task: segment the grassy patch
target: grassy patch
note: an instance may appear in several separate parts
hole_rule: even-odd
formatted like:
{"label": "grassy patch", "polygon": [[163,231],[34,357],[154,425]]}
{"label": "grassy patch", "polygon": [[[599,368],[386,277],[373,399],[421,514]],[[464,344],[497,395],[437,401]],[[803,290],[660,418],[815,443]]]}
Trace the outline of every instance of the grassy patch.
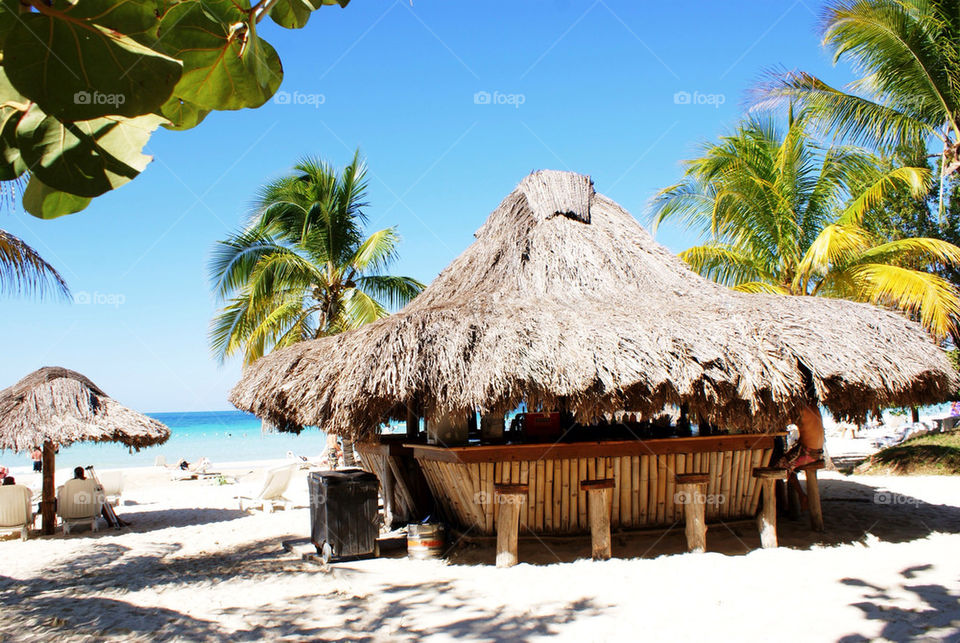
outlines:
{"label": "grassy patch", "polygon": [[928,435],[910,439],[896,446],[881,450],[857,468],[858,473],[893,475],[923,474],[928,475],[960,475],[960,431],[953,431],[948,433]]}

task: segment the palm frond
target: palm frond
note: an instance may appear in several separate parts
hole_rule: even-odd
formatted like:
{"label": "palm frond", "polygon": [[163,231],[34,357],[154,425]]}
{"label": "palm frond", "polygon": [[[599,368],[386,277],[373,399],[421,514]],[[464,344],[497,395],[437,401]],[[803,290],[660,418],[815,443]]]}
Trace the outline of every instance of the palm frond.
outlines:
{"label": "palm frond", "polygon": [[71,295],[68,285],[56,269],[42,258],[33,248],[16,236],[0,229],[0,294],[10,296],[35,295],[41,298],[49,294],[56,298],[69,299]]}

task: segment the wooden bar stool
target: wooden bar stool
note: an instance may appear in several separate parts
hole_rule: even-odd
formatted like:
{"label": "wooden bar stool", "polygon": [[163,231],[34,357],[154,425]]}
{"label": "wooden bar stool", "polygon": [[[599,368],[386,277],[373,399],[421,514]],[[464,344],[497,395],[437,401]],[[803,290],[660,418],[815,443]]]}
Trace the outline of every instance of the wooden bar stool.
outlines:
{"label": "wooden bar stool", "polygon": [[496,507],[497,543],[496,565],[498,568],[514,566],[518,561],[518,537],[520,512],[527,499],[528,485],[522,484],[494,484],[494,499]]}
{"label": "wooden bar stool", "polygon": [[752,475],[760,481],[762,493],[762,507],[757,519],[762,548],[777,548],[778,540],[776,528],[776,520],[777,512],[776,508],[775,485],[777,480],[785,480],[787,476],[785,469],[770,467],[755,467]]}
{"label": "wooden bar stool", "polygon": [[824,528],[820,495],[817,476],[817,471],[826,467],[824,462],[819,462],[798,468],[804,472],[806,484],[806,491],[811,528],[815,531],[822,532]]}
{"label": "wooden bar stool", "polygon": [[596,560],[605,560],[611,557],[610,509],[612,502],[613,491],[617,482],[612,479],[600,479],[596,480],[584,480],[580,482],[580,488],[588,493],[588,510],[592,542],[592,557]]}
{"label": "wooden bar stool", "polygon": [[699,473],[676,474],[677,494],[677,501],[684,505],[685,528],[688,552],[704,552],[706,543],[705,504],[706,491],[709,480],[709,474]]}

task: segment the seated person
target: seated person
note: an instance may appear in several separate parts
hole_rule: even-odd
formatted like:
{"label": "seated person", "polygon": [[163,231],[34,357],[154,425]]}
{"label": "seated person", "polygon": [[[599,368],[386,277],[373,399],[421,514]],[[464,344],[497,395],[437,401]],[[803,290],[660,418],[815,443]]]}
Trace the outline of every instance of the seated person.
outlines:
{"label": "seated person", "polygon": [[11,486],[16,484],[15,481],[14,477],[10,476],[4,476],[2,482],[2,486]]}
{"label": "seated person", "polygon": [[775,463],[775,467],[783,468],[790,472],[805,466],[823,461],[824,429],[821,415],[816,407],[806,402],[800,406],[796,423],[799,433],[799,437],[795,445]]}
{"label": "seated person", "polygon": [[84,468],[79,466],[74,468],[74,479],[79,480],[85,480]]}

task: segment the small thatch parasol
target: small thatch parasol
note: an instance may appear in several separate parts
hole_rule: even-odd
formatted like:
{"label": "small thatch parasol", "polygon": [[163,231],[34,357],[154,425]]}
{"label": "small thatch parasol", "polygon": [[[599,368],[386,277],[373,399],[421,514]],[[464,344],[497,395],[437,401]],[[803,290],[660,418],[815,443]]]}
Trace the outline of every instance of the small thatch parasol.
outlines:
{"label": "small thatch parasol", "polygon": [[367,435],[385,420],[406,418],[408,407],[425,417],[510,410],[525,400],[530,407],[572,411],[583,422],[620,409],[656,414],[666,405],[687,405],[691,414],[726,428],[747,431],[777,431],[790,422],[797,404],[810,399],[811,392],[839,418],[859,419],[872,409],[944,401],[956,387],[956,376],[944,354],[921,327],[897,313],[870,305],[829,299],[738,293],[701,277],[659,244],[618,204],[595,192],[588,176],[541,170],[524,179],[476,233],[476,241],[403,311],[360,329],[278,350],[249,367],[229,398],[237,406],[288,430],[311,424],[339,434]]}
{"label": "small thatch parasol", "polygon": [[54,531],[54,477],[55,455],[57,448],[79,441],[119,442],[136,449],[165,442],[171,433],[164,424],[117,403],[86,377],[76,372],[58,367],[44,367],[30,374],[12,386],[0,391],[0,449],[8,449],[20,452],[43,447],[43,489],[42,512],[44,533],[49,534]]}

